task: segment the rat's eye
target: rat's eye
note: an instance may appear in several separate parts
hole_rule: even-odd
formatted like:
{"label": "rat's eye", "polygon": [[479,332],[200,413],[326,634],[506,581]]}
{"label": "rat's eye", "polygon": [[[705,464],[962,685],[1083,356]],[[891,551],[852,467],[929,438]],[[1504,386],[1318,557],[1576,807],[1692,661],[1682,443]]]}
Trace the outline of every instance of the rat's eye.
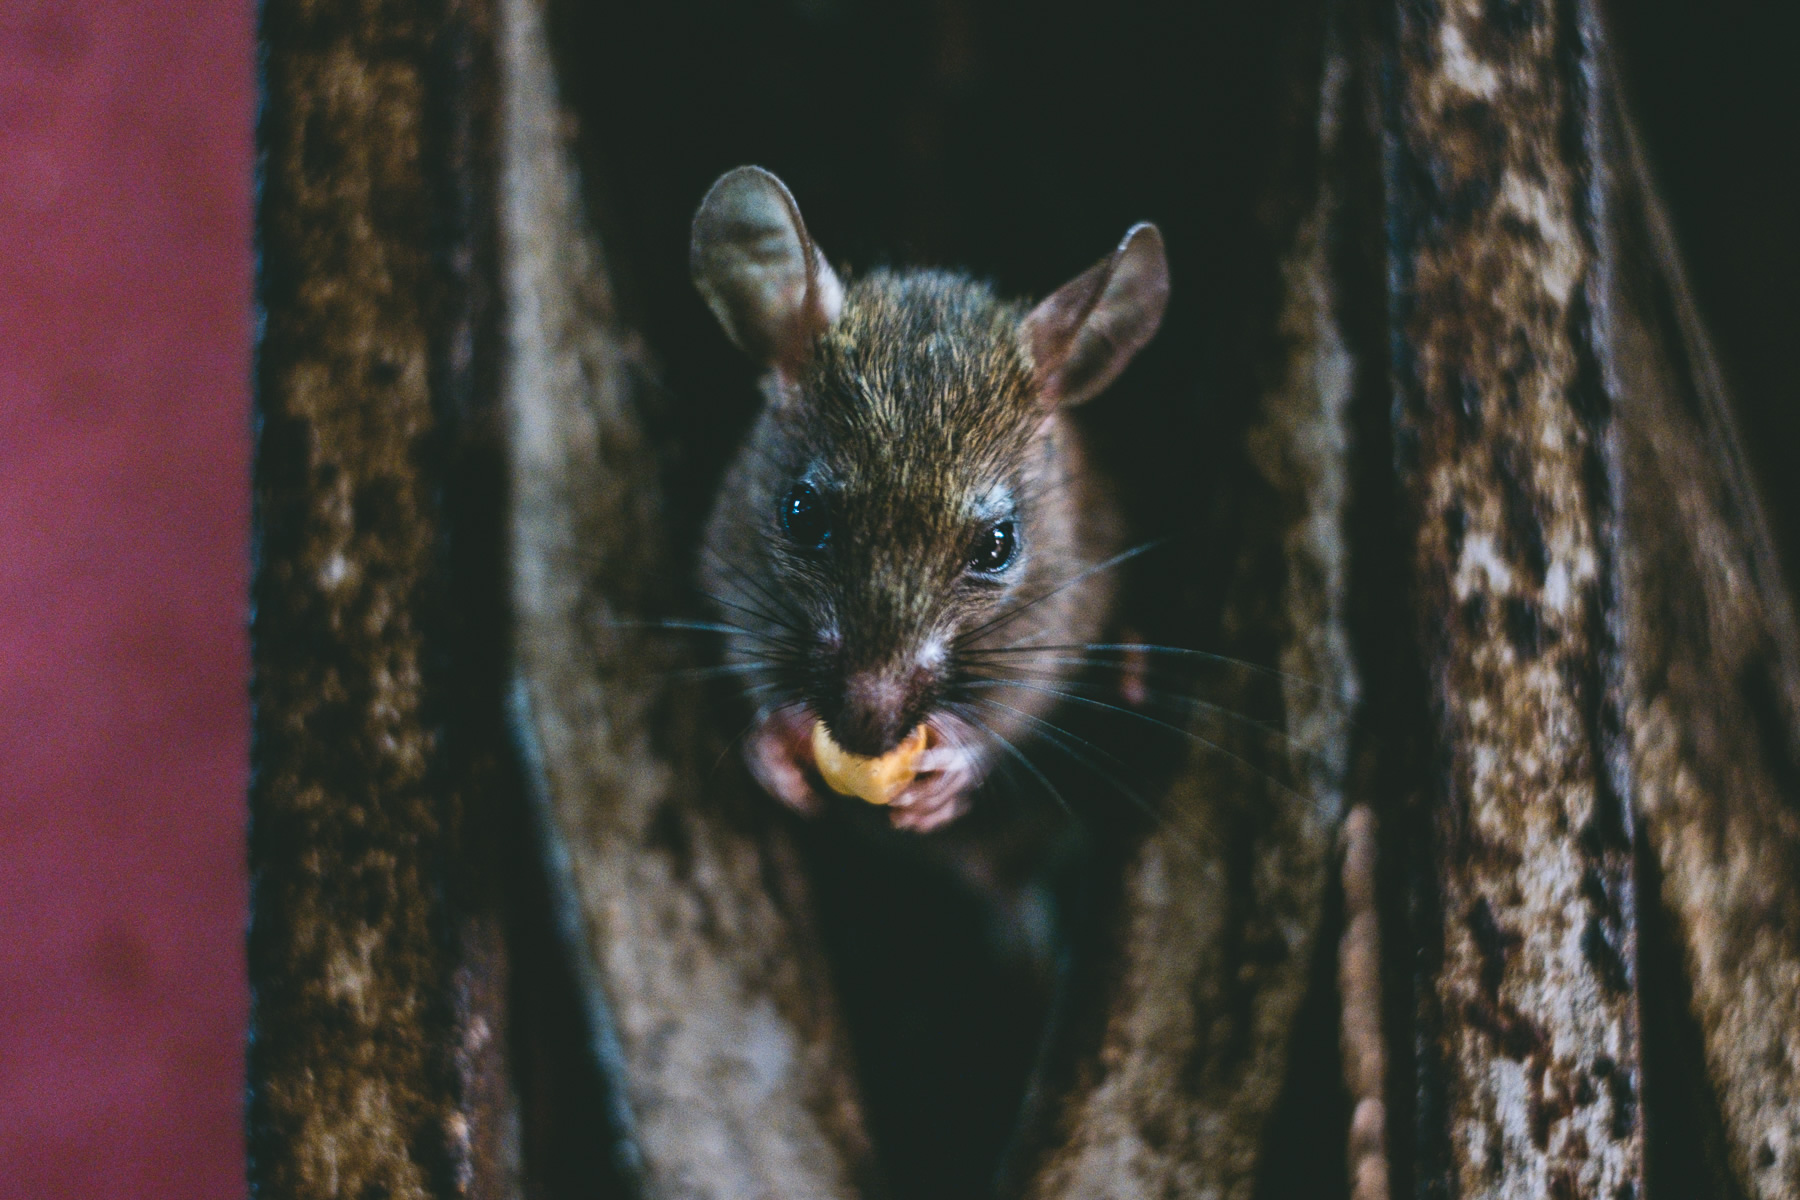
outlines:
{"label": "rat's eye", "polygon": [[968,563],[969,569],[985,573],[993,573],[1001,571],[1013,561],[1017,548],[1016,526],[1014,521],[1006,520],[995,525],[979,538],[972,550]]}
{"label": "rat's eye", "polygon": [[831,535],[831,526],[823,499],[810,484],[800,483],[791,488],[783,497],[780,504],[780,521],[783,531],[796,546],[807,551],[819,551],[824,549]]}

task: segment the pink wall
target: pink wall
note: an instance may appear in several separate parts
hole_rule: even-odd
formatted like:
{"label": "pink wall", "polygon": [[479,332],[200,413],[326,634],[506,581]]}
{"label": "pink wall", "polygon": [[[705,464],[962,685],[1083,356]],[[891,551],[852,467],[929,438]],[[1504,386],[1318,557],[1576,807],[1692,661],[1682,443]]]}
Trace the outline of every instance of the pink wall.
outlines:
{"label": "pink wall", "polygon": [[209,1198],[244,1194],[239,1104],[245,1014],[243,822],[248,733],[246,632],[252,9],[244,0],[0,0],[0,1198]]}

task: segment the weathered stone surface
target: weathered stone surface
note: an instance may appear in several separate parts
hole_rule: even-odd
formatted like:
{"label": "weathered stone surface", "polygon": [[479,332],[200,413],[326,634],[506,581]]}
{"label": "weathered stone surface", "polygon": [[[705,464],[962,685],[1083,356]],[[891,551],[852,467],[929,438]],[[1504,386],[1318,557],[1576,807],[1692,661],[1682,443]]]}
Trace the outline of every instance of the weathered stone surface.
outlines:
{"label": "weathered stone surface", "polygon": [[[517,1158],[505,1057],[504,954],[495,907],[462,835],[486,816],[451,779],[445,731],[461,733],[466,755],[495,743],[500,727],[473,731],[456,705],[455,628],[443,602],[449,529],[438,495],[456,473],[457,395],[467,410],[477,389],[469,356],[454,354],[453,330],[472,335],[480,316],[469,304],[475,233],[449,198],[482,202],[467,125],[449,136],[433,119],[456,91],[466,120],[479,120],[478,7],[275,3],[262,7],[266,57],[260,294],[266,318],[258,368],[257,529],[254,636],[255,768],[251,793],[253,906],[249,943],[253,998],[249,1115],[252,1191],[266,1197],[511,1195]],[[460,270],[442,265],[459,248]]]}
{"label": "weathered stone surface", "polygon": [[[1678,255],[1629,122],[1615,110],[1607,113],[1609,270],[1604,279],[1604,367],[1619,401],[1624,650],[1628,703],[1625,715],[1637,801],[1661,879],[1661,903],[1671,916],[1702,1036],[1712,1095],[1667,1098],[1686,1112],[1722,1114],[1730,1167],[1743,1194],[1761,1200],[1800,1198],[1800,664],[1800,636],[1710,346],[1690,302]],[[1703,1131],[1667,1124],[1665,1137],[1700,1141]]]}
{"label": "weathered stone surface", "polygon": [[1587,187],[1587,20],[1577,4],[1401,5],[1386,105],[1392,148],[1388,184],[1396,458],[1410,511],[1418,620],[1435,726],[1434,865],[1424,881],[1442,924],[1422,931],[1430,976],[1420,1006],[1421,1095],[1442,1097],[1420,1110],[1419,1184],[1463,1196],[1629,1196],[1643,1186],[1629,789],[1618,751],[1619,715],[1612,641],[1618,590],[1609,470],[1610,402],[1595,365],[1590,310],[1594,253]]}

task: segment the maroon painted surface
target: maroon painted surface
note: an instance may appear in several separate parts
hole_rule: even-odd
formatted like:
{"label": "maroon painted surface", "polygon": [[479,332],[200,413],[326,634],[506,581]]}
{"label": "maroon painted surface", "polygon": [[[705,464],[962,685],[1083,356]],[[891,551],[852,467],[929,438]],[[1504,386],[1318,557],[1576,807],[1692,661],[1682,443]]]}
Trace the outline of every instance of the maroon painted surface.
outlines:
{"label": "maroon painted surface", "polygon": [[253,10],[248,3],[213,0],[0,0],[0,1198],[211,1198],[244,1194],[239,1102],[245,1013],[243,799],[247,757],[248,394]]}

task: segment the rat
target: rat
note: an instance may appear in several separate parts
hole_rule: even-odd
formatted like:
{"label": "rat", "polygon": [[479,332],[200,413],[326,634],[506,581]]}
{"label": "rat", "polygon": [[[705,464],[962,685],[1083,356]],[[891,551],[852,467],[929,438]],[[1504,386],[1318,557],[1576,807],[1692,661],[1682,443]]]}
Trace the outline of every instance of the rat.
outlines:
{"label": "rat", "polygon": [[1109,488],[1094,474],[1068,411],[1102,393],[1158,329],[1170,287],[1163,239],[1154,224],[1135,224],[1109,255],[1034,306],[1012,301],[967,274],[931,268],[839,275],[811,239],[792,194],[771,172],[748,165],[722,175],[705,196],[693,220],[689,263],[696,286],[728,336],[758,369],[762,408],[728,469],[706,528],[699,579],[725,633],[725,671],[738,675],[756,714],[742,739],[749,770],[771,796],[804,815],[820,812],[826,796],[814,755],[818,736],[864,760],[893,754],[908,739],[924,742],[909,780],[885,804],[893,827],[925,833],[966,814],[978,786],[1007,758],[1026,761],[1017,744],[1034,734],[1111,616],[1125,527]]}

